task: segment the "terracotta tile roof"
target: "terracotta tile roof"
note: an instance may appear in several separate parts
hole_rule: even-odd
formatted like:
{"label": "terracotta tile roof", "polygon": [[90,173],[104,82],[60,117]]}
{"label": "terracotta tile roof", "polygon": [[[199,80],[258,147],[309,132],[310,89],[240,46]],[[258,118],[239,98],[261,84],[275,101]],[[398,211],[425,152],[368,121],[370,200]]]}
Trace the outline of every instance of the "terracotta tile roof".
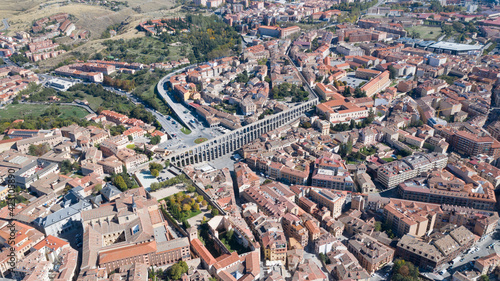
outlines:
{"label": "terracotta tile roof", "polygon": [[210,266],[216,263],[216,260],[203,244],[201,242],[199,239],[195,238],[196,239],[191,240],[191,245],[193,249],[200,257],[200,258],[206,262],[208,266]]}
{"label": "terracotta tile roof", "polygon": [[134,245],[118,249],[100,253],[99,256],[99,263],[102,264],[133,257],[142,255],[146,255],[150,253],[156,252],[156,240],[151,242]]}
{"label": "terracotta tile roof", "polygon": [[32,247],[35,248],[37,250],[39,250],[43,248],[44,247],[52,248],[53,249],[62,247],[69,244],[65,241],[59,238],[49,235],[43,240],[34,246]]}

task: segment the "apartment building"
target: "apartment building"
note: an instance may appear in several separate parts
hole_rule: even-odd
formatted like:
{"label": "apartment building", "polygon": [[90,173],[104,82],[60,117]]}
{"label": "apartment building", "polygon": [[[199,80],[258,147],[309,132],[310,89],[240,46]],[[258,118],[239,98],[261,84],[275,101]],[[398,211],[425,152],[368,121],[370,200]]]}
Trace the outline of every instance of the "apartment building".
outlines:
{"label": "apartment building", "polygon": [[363,49],[359,48],[361,47],[356,47],[353,45],[342,43],[336,47],[336,51],[341,54],[345,56],[362,56],[365,54]]}
{"label": "apartment building", "polygon": [[286,238],[283,232],[277,231],[268,231],[262,235],[261,240],[262,246],[264,250],[264,256],[266,263],[273,264],[280,264],[285,265],[286,261],[287,243]]}
{"label": "apartment building", "polygon": [[446,166],[448,159],[446,155],[437,153],[430,153],[426,154],[417,154],[403,158],[402,160],[391,162],[380,166],[377,171],[377,180],[385,186],[390,188],[395,187],[399,184],[405,181],[413,178],[423,172],[426,172],[433,169],[442,169]]}
{"label": "apartment building", "polygon": [[438,204],[445,204],[469,207],[471,208],[483,210],[495,210],[496,198],[493,189],[489,188],[486,186],[475,189],[471,187],[471,184],[465,185],[464,182],[453,177],[443,178],[441,174],[437,176],[432,176],[426,180],[410,180],[400,184],[398,188],[398,193],[402,199],[419,201]]}
{"label": "apartment building", "polygon": [[128,119],[129,118],[125,115],[118,113],[114,111],[108,110],[102,110],[100,114],[107,118],[105,120],[113,122],[119,125],[120,124],[124,124]]}
{"label": "apartment building", "polygon": [[440,229],[450,224],[459,226],[463,225],[470,231],[479,236],[482,237],[489,235],[496,229],[499,219],[500,219],[498,213],[494,211],[489,211],[479,210],[462,206],[448,205],[446,204],[441,206],[442,212],[438,213],[435,222],[434,228]]}
{"label": "apartment building", "polygon": [[113,174],[118,174],[122,172],[123,172],[123,164],[116,156],[112,156],[99,161],[98,160],[98,164],[102,166],[103,170],[103,172],[110,175]]}
{"label": "apartment building", "polygon": [[478,270],[480,273],[480,275],[486,275],[491,274],[499,265],[500,267],[500,257],[497,253],[493,253],[491,254],[480,258],[475,261],[474,268]]}
{"label": "apartment building", "polygon": [[410,235],[404,235],[399,241],[397,245],[397,251],[396,249],[397,256],[405,260],[413,263],[419,265],[419,267],[429,270],[433,270],[437,268],[446,263],[446,257],[435,247],[431,245],[424,241]]}
{"label": "apartment building", "polygon": [[374,77],[375,77],[381,73],[381,71],[369,69],[360,68],[356,70],[355,75],[358,78],[362,79],[366,79],[368,80]]}
{"label": "apartment building", "polygon": [[495,188],[499,186],[500,184],[500,169],[486,162],[482,162],[475,165],[475,170],[478,172],[479,176],[480,176],[492,183]]}
{"label": "apartment building", "polygon": [[444,235],[440,233],[436,237],[436,239],[432,239],[430,243],[424,241],[410,235],[403,236],[399,241],[397,245],[397,256],[403,259],[419,265],[422,269],[433,270],[461,255],[465,250],[470,248],[475,241],[474,234],[468,230],[463,225],[457,228]]}
{"label": "apartment building", "polygon": [[319,225],[318,226],[319,222],[318,221],[308,220],[307,220],[304,225],[305,225],[307,230],[309,234],[310,241],[313,242],[317,240],[320,236],[321,235],[321,231]]}
{"label": "apartment building", "polygon": [[377,180],[383,185],[389,188],[392,188],[405,181],[414,178],[417,174],[417,172],[411,168],[411,166],[406,163],[402,161],[395,161],[383,165],[378,168],[377,173]]}
{"label": "apartment building", "polygon": [[360,265],[365,268],[368,273],[371,274],[378,270],[386,264],[393,261],[395,251],[391,248],[379,242],[379,241],[372,237],[363,233],[359,233],[349,240],[347,245],[348,249],[358,260]]}
{"label": "apartment building", "polygon": [[16,144],[16,149],[20,152],[25,154],[29,154],[29,147],[32,145],[36,145],[47,144],[50,148],[51,149],[62,142],[62,135],[60,134],[54,134],[54,135],[35,137],[25,139],[17,141]]}
{"label": "apartment building", "polygon": [[322,207],[326,207],[330,210],[332,218],[338,218],[342,213],[342,209],[345,203],[346,197],[344,193],[339,192],[335,192],[332,190],[328,190],[320,188],[309,188],[309,198],[320,206]]}
{"label": "apartment building", "polygon": [[450,143],[451,147],[457,152],[464,155],[469,156],[476,156],[482,154],[493,156],[497,158],[500,157],[500,142],[489,136],[479,136],[475,134],[464,131],[456,131],[453,136]]}
{"label": "apartment building", "polygon": [[384,71],[376,76],[367,83],[361,87],[361,90],[366,92],[366,96],[370,97],[379,92],[389,87],[391,81],[389,75],[390,77],[390,75],[389,71]]}
{"label": "apartment building", "polygon": [[317,187],[340,190],[355,191],[355,187],[354,182],[350,175],[347,171],[341,172],[333,170],[325,169],[315,169],[312,176],[312,181],[311,185]]}
{"label": "apartment building", "polygon": [[307,246],[309,241],[309,235],[307,230],[302,223],[302,220],[292,214],[288,213],[283,216],[282,221],[283,230],[288,237],[295,238],[304,249]]}
{"label": "apartment building", "polygon": [[438,204],[434,204],[394,199],[390,199],[390,203],[384,206],[384,219],[391,227],[394,234],[401,236],[408,234],[417,237],[421,237],[431,232],[435,225],[438,218],[443,212]]}

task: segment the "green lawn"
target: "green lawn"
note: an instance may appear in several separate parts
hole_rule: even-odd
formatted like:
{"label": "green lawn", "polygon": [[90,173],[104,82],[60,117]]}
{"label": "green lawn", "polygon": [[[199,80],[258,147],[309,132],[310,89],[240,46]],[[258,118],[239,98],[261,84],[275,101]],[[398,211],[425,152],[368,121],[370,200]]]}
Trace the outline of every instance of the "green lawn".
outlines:
{"label": "green lawn", "polygon": [[425,26],[419,25],[421,26],[413,26],[405,29],[408,31],[408,36],[411,36],[413,32],[417,32],[419,34],[418,38],[426,40],[433,40],[438,38],[442,35],[441,28],[442,27]]}
{"label": "green lawn", "polygon": [[95,111],[98,107],[102,105],[103,101],[102,98],[98,97],[95,97],[84,93],[80,91],[77,93],[79,94],[73,95],[75,93],[68,93],[68,96],[66,96],[66,92],[58,92],[57,95],[60,96],[65,97],[69,97],[87,100],[89,104],[89,107]]}
{"label": "green lawn", "polygon": [[[36,117],[42,115],[46,109],[50,107],[50,105],[26,104],[10,104],[0,109],[0,118],[17,118],[21,119],[25,116],[29,116],[31,115]],[[89,114],[89,112],[82,108],[74,106],[57,106],[61,111],[60,117],[65,118],[69,117],[74,116],[78,118],[82,118]]]}
{"label": "green lawn", "polygon": [[207,141],[207,138],[199,138],[194,141],[195,144],[199,144],[204,142]]}
{"label": "green lawn", "polygon": [[182,132],[187,135],[191,133],[191,130],[188,129],[184,127],[181,129],[181,133]]}
{"label": "green lawn", "polygon": [[381,159],[387,162],[391,162],[395,160],[394,158],[390,157],[386,158],[383,158]]}

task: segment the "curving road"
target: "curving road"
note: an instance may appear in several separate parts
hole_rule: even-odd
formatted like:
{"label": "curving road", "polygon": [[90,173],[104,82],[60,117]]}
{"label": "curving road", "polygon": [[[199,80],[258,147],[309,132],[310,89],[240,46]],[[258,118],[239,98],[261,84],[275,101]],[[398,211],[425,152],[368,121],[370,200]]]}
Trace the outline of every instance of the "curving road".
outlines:
{"label": "curving road", "polygon": [[8,23],[8,19],[6,18],[4,19],[2,19],[2,20],[4,27],[2,30],[6,30],[10,27]]}

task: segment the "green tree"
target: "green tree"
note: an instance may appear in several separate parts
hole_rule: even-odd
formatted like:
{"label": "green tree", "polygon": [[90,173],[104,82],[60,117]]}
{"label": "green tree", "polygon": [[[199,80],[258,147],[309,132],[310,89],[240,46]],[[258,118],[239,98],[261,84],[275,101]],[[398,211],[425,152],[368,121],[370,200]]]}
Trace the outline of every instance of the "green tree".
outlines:
{"label": "green tree", "polygon": [[419,272],[418,268],[414,266],[411,262],[409,262],[402,260],[398,259],[394,261],[394,264],[392,272],[392,280],[395,281],[418,281],[420,280],[419,276]]}
{"label": "green tree", "polygon": [[160,187],[160,183],[152,183],[150,186],[151,191],[155,191],[159,189],[160,189],[161,185]]}
{"label": "green tree", "polygon": [[489,281],[490,280],[488,275],[481,275],[479,279],[481,281]]}
{"label": "green tree", "polygon": [[101,184],[97,184],[94,188],[93,190],[93,194],[97,194],[102,190],[102,186]]}
{"label": "green tree", "polygon": [[348,155],[352,152],[352,142],[350,141],[349,140],[346,144],[342,143],[339,148],[339,153],[342,157],[346,157]]}
{"label": "green tree", "polygon": [[70,160],[63,160],[60,164],[60,169],[61,173],[66,174],[70,173],[72,170],[73,166]]}
{"label": "green tree", "polygon": [[164,167],[167,168],[170,166],[170,161],[168,160],[167,159],[164,163]]}
{"label": "green tree", "polygon": [[124,191],[128,189],[126,184],[122,176],[120,175],[119,175],[115,177],[113,184],[119,188],[120,190]]}
{"label": "green tree", "polygon": [[353,96],[351,94],[350,87],[348,86],[346,86],[344,91],[343,94],[344,97],[349,97]]}
{"label": "green tree", "polygon": [[188,267],[187,263],[184,261],[179,261],[179,262],[173,265],[169,270],[170,279],[177,280],[181,279],[182,275],[182,274],[187,273],[189,268]]}
{"label": "green tree", "polygon": [[441,27],[442,32],[444,33],[448,36],[453,34],[454,30],[454,29],[451,25],[443,24]]}
{"label": "green tree", "polygon": [[149,170],[152,171],[154,169],[158,171],[162,170],[163,168],[163,166],[161,164],[153,162],[152,161],[149,165]]}
{"label": "green tree", "polygon": [[220,214],[219,213],[218,209],[214,208],[211,210],[211,212],[212,216],[216,216]]}
{"label": "green tree", "polygon": [[376,231],[381,231],[382,229],[382,223],[378,221],[376,221],[374,225],[375,226],[374,229]]}
{"label": "green tree", "polygon": [[304,122],[301,124],[302,127],[307,129],[312,127],[311,123],[308,121]]}
{"label": "green tree", "polygon": [[388,68],[390,76],[390,79],[396,79],[398,75],[398,71],[397,70],[393,65],[389,65]]}
{"label": "green tree", "polygon": [[155,169],[153,169],[150,171],[152,176],[156,178],[159,176],[159,171]]}
{"label": "green tree", "polygon": [[155,145],[159,143],[160,143],[161,139],[161,137],[159,136],[155,136],[150,139],[150,143],[153,145]]}
{"label": "green tree", "polygon": [[200,210],[200,207],[198,203],[194,203],[196,204],[193,204],[192,209],[196,212]]}
{"label": "green tree", "polygon": [[29,148],[29,155],[36,156],[41,156],[50,151],[50,146],[46,143],[42,143],[44,144],[34,145],[30,145]]}

